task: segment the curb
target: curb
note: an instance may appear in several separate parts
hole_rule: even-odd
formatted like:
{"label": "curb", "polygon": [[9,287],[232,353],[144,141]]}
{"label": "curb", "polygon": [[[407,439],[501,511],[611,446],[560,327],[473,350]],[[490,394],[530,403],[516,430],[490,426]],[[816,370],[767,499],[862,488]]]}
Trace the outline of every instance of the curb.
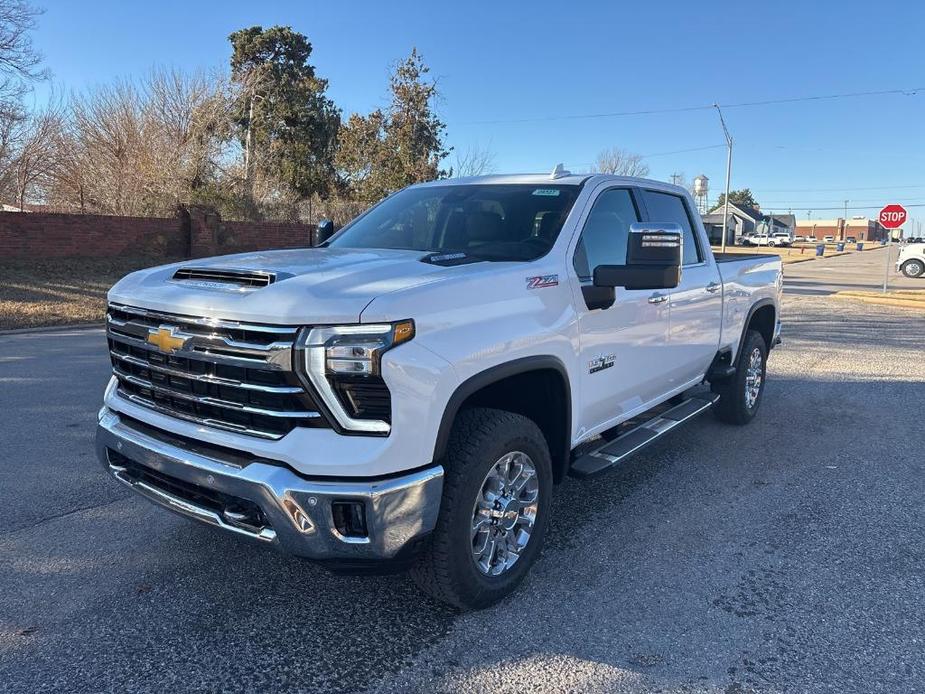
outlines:
{"label": "curb", "polygon": [[82,331],[87,331],[95,329],[105,329],[105,324],[101,322],[99,323],[90,323],[74,324],[70,325],[64,324],[56,326],[50,326],[0,330],[0,337],[12,335],[35,333],[41,333],[57,331],[71,331],[75,330]]}

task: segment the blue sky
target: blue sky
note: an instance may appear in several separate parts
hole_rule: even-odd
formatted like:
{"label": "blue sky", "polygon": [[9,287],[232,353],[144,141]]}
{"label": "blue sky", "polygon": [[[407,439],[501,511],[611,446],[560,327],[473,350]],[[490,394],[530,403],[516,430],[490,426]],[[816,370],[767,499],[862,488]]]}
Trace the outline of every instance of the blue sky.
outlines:
{"label": "blue sky", "polygon": [[[329,93],[345,114],[368,111],[386,102],[388,66],[417,46],[430,66],[443,94],[438,110],[448,125],[448,142],[461,150],[476,144],[493,150],[498,172],[547,171],[560,161],[577,170],[588,167],[599,150],[616,145],[647,156],[653,177],[667,180],[673,172],[709,175],[713,197],[724,185],[726,154],[722,147],[671,154],[666,153],[721,145],[724,141],[715,111],[705,110],[623,117],[561,118],[570,116],[925,87],[925,2],[885,2],[599,2],[417,3],[413,2],[151,2],[46,0],[34,41],[53,73],[56,89],[68,90],[141,74],[155,64],[192,69],[224,68],[230,55],[227,34],[244,26],[286,24],[307,35],[314,46],[313,63],[330,82]],[[925,222],[925,88],[913,95],[888,95],[726,109],[726,119],[735,141],[732,187],[751,187],[765,210],[833,218],[847,198],[857,208],[895,201],[924,206],[908,211]],[[849,214],[873,214],[875,210],[849,209]]]}

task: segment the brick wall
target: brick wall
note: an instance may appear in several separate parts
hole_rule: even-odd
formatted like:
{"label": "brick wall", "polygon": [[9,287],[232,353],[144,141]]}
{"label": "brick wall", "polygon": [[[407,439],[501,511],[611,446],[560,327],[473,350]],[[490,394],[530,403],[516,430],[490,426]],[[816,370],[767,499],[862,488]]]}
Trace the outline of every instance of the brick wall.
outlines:
{"label": "brick wall", "polygon": [[0,212],[0,259],[102,258],[111,257],[197,257],[253,250],[309,246],[313,225],[285,222],[242,222],[224,221],[215,211],[199,208],[180,210],[175,218],[150,218],[44,213]]}

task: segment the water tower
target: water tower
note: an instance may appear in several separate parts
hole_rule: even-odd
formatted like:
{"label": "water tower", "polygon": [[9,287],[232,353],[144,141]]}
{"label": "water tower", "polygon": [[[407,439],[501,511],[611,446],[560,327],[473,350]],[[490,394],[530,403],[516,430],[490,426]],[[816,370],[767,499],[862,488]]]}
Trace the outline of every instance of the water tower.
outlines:
{"label": "water tower", "polygon": [[709,178],[702,174],[693,179],[693,194],[697,205],[698,211],[702,214],[707,214],[707,201],[709,189]]}

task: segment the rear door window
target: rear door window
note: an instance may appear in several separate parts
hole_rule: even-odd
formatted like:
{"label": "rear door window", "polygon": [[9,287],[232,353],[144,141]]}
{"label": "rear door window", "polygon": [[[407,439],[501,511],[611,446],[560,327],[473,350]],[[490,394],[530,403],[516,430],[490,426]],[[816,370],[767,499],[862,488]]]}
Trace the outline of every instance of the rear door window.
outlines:
{"label": "rear door window", "polygon": [[679,225],[683,232],[683,265],[692,265],[702,262],[703,257],[689,212],[683,198],[674,194],[650,190],[644,191],[644,197],[650,221],[656,223],[674,223]]}

